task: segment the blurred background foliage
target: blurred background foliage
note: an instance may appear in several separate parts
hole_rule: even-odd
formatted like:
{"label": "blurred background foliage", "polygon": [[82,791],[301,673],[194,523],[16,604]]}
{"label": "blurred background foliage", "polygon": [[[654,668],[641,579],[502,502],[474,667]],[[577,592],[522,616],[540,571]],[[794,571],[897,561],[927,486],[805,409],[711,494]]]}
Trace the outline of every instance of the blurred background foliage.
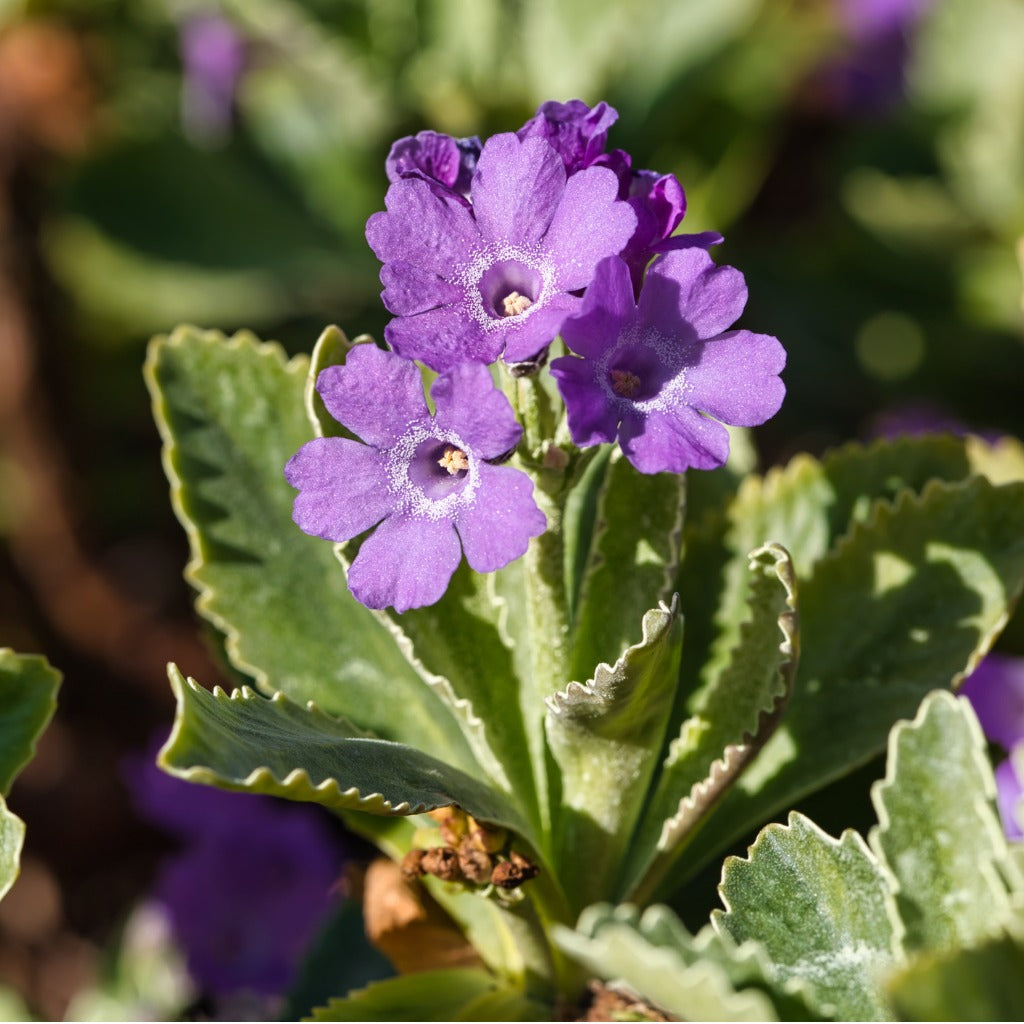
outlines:
{"label": "blurred background foliage", "polygon": [[76,989],[96,979],[98,949],[148,883],[164,845],[134,817],[118,776],[119,759],[170,720],[163,665],[173,655],[188,670],[212,681],[179,574],[187,553],[169,509],[140,369],[146,339],[183,321],[230,331],[246,327],[302,353],[327,323],[379,337],[388,316],[379,301],[378,266],[362,235],[367,216],[384,205],[384,158],[393,140],[427,127],[459,136],[515,129],[546,99],[606,100],[621,113],[610,142],[633,153],[634,165],[677,174],[688,194],[687,231],[718,229],[727,236],[716,257],[745,271],[752,296],[742,326],[779,335],[789,352],[786,406],[756,437],[768,462],[882,431],[938,424],[1024,434],[1022,282],[1024,235],[1024,1],[1016,0],[560,0],[0,0],[0,529],[4,542],[0,583],[0,642],[46,653],[66,672],[64,707],[11,801],[30,825],[25,872],[55,906],[49,925],[39,925],[39,892],[19,911],[17,888],[1,913],[0,976],[26,992],[36,1011],[56,1018]]}

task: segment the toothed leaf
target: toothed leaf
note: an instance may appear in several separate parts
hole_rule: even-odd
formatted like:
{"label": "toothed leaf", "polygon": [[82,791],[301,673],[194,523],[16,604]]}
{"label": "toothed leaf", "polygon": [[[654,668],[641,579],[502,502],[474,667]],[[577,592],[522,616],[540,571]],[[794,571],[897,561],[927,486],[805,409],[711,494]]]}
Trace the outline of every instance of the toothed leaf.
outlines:
{"label": "toothed leaf", "polygon": [[[701,956],[692,938],[665,907],[652,907],[642,916],[631,906],[594,905],[583,912],[575,931],[559,926],[554,933],[558,945],[598,977],[624,982],[648,1001],[682,1020],[766,1021],[779,1019],[770,997],[756,988],[734,983],[727,968],[713,956]],[[666,927],[672,927],[672,936],[665,936]]]}
{"label": "toothed leaf", "polygon": [[175,509],[188,534],[192,555],[186,575],[199,591],[196,608],[224,634],[227,654],[238,669],[252,676],[263,692],[281,691],[300,702],[311,700],[333,714],[347,715],[382,736],[410,743],[472,772],[475,764],[449,711],[407,662],[392,638],[350,594],[331,544],[303,533],[290,518],[295,493],[283,477],[284,464],[313,434],[303,401],[308,359],[286,360],[281,349],[244,333],[231,337],[184,327],[152,343],[146,367]]}
{"label": "toothed leaf", "polygon": [[611,875],[616,872],[637,818],[660,750],[667,712],[672,702],[677,678],[682,629],[675,602],[647,612],[642,623],[642,640],[627,649],[612,667],[601,663],[586,685],[575,682],[549,699],[546,729],[551,752],[560,769],[563,806],[558,838],[562,862],[582,865],[563,880],[580,907],[605,892]]}
{"label": "toothed leaf", "polygon": [[881,504],[817,565],[811,579],[801,582],[802,638],[801,665],[793,696],[782,724],[694,841],[687,864],[693,867],[779,810],[870,759],[884,749],[889,726],[901,717],[912,717],[922,697],[933,689],[949,687],[971,669],[999,632],[1024,580],[1024,484],[993,486],[981,477],[955,484],[931,483],[919,497],[905,491],[894,505]]}
{"label": "toothed leaf", "polygon": [[501,1020],[524,1021],[548,1019],[551,1010],[527,998],[522,992],[508,987],[483,970],[471,968],[419,972],[373,983],[340,999],[333,999],[324,1007],[319,1008],[307,1019],[314,1022],[349,1021],[496,1021]]}
{"label": "toothed leaf", "polygon": [[744,768],[773,729],[792,688],[798,645],[795,579],[789,554],[777,545],[767,545],[751,554],[747,621],[743,624],[732,656],[674,740],[630,850],[624,892],[640,889],[647,898],[684,847],[686,839],[709,809]]}
{"label": "toothed leaf", "polygon": [[171,681],[178,703],[173,733],[160,753],[159,766],[180,778],[232,790],[272,795],[298,801],[316,802],[335,811],[356,810],[377,814],[410,814],[455,803],[482,821],[492,822],[520,831],[522,822],[499,793],[486,784],[437,759],[402,744],[370,738],[345,721],[331,717],[312,706],[299,706],[280,693],[267,700],[246,687],[229,695],[222,690],[207,691],[172,668]]}
{"label": "toothed leaf", "polygon": [[1010,897],[1003,878],[1016,875],[994,805],[995,789],[984,738],[967,700],[939,690],[926,698],[913,722],[901,722],[891,732],[886,777],[872,789],[872,798],[880,821],[869,837],[872,849],[892,874],[908,949],[969,945],[986,936],[1011,915]]}
{"label": "toothed leaf", "polygon": [[849,1020],[888,1020],[892,1014],[878,993],[877,977],[894,964],[899,942],[890,917],[891,904],[885,876],[860,836],[848,830],[836,841],[795,811],[786,826],[770,825],[761,832],[745,859],[727,858],[719,890],[727,911],[713,914],[714,925],[738,943],[754,939],[766,949],[777,985],[798,978],[820,1015]]}
{"label": "toothed leaf", "polygon": [[574,618],[571,678],[586,679],[598,663],[613,663],[627,647],[636,642],[635,623],[658,602],[669,602],[678,565],[685,496],[685,477],[676,473],[641,474],[615,449],[600,490],[594,533]]}
{"label": "toothed leaf", "polygon": [[48,724],[56,708],[56,696],[62,677],[42,656],[18,654],[4,647],[0,652],[0,793],[7,795],[15,778],[34,755],[37,740]]}

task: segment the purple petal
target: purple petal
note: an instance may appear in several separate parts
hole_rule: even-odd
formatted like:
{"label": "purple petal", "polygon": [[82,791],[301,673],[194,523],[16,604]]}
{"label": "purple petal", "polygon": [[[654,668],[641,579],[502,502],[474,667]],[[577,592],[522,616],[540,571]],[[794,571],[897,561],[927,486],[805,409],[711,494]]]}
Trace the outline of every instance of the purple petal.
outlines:
{"label": "purple petal", "polygon": [[743,275],[735,268],[715,265],[706,251],[698,246],[666,252],[649,267],[639,302],[641,321],[655,327],[668,336],[680,336],[680,321],[689,325],[699,338],[710,338],[725,331],[738,319],[746,303],[747,291]]}
{"label": "purple petal", "polygon": [[554,147],[563,161],[567,171],[571,174],[593,163],[605,149],[608,130],[618,118],[618,112],[603,101],[591,108],[578,98],[564,103],[550,100],[540,105],[535,116],[516,133],[523,139],[538,137],[545,139]]}
{"label": "purple petal", "polygon": [[448,135],[431,131],[423,131],[414,136],[403,137],[393,144],[385,162],[385,171],[390,182],[395,182],[409,174],[421,174],[433,179],[450,188],[454,186],[460,170],[461,154],[456,140]]}
{"label": "purple petal", "polygon": [[640,471],[646,473],[669,472],[682,473],[688,468],[713,469],[724,464],[729,454],[729,438],[727,430],[718,422],[703,416],[688,406],[681,406],[671,412],[652,412],[645,415],[631,414],[623,418],[619,431],[619,442],[629,461]]}
{"label": "purple petal", "polygon": [[395,260],[384,265],[381,270],[380,278],[385,287],[381,297],[388,310],[396,315],[405,316],[420,313],[439,306],[454,304],[462,298],[462,291],[433,272],[416,266],[405,260]]}
{"label": "purple petal", "polygon": [[550,371],[555,378],[564,402],[571,436],[577,447],[586,447],[615,440],[618,426],[618,412],[595,380],[595,364],[591,361],[565,355],[552,361]]}
{"label": "purple petal", "polygon": [[419,370],[411,363],[372,344],[359,344],[349,352],[344,365],[327,367],[318,375],[317,388],[330,415],[369,444],[379,448],[389,447],[403,434],[408,424],[429,416]]}
{"label": "purple petal", "polygon": [[963,683],[960,693],[969,699],[986,736],[1008,750],[1024,740],[1024,658],[1014,657],[998,653],[990,653],[980,663],[975,670]]}
{"label": "purple petal", "polygon": [[479,485],[472,500],[461,507],[456,525],[469,565],[478,572],[493,572],[525,554],[531,537],[540,535],[546,529],[546,519],[532,498],[533,483],[525,473],[507,466],[493,466],[483,462],[477,466]]}
{"label": "purple petal", "polygon": [[994,773],[997,791],[997,803],[1005,835],[1012,840],[1024,839],[1022,824],[1024,820],[1024,808],[1020,805],[1024,799],[1024,787],[1014,764],[1015,757],[1004,759],[996,768]]}
{"label": "purple petal", "polygon": [[335,541],[346,541],[365,531],[389,514],[394,504],[388,489],[383,456],[375,449],[344,438],[332,437],[315,439],[302,446],[286,465],[284,472],[290,485],[300,490],[293,505],[293,520],[305,533]]}
{"label": "purple petal", "polygon": [[484,145],[471,186],[471,193],[474,213],[481,236],[490,240],[504,240],[514,244],[533,244],[543,237],[559,204],[565,184],[565,169],[557,155],[543,139],[519,140],[513,132],[492,136]]}
{"label": "purple petal", "polygon": [[616,344],[620,335],[636,318],[636,305],[628,266],[620,258],[612,256],[603,260],[597,265],[592,282],[587,289],[579,312],[562,325],[562,337],[568,347],[576,353],[596,359]]}
{"label": "purple petal", "polygon": [[408,360],[418,359],[438,372],[444,372],[464,362],[492,363],[501,354],[504,338],[500,331],[486,332],[458,304],[434,309],[412,316],[394,318],[385,328],[385,339],[395,352]]}
{"label": "purple petal", "polygon": [[505,344],[503,359],[509,363],[525,361],[531,359],[554,340],[561,330],[568,317],[577,311],[580,305],[580,298],[567,294],[558,294],[545,299],[544,303],[518,322],[512,322],[511,317],[504,326],[503,337]]}
{"label": "purple petal", "polygon": [[353,595],[368,608],[382,608],[393,606],[398,613],[414,608],[433,604],[442,597],[461,559],[461,549],[453,524],[449,519],[432,520],[427,518],[393,515],[383,521],[364,542],[349,570],[348,582]]}
{"label": "purple petal", "polygon": [[566,184],[564,194],[543,242],[555,259],[558,269],[558,285],[562,290],[571,291],[587,287],[592,280],[597,264],[605,257],[619,253],[629,240],[636,227],[636,215],[626,202],[618,200],[618,182],[613,172],[604,167],[590,167],[570,177]]}
{"label": "purple petal", "polygon": [[481,246],[481,240],[471,212],[454,197],[448,201],[435,193],[425,180],[406,178],[391,185],[386,196],[387,211],[377,213],[369,218],[366,228],[367,241],[383,264],[400,259],[443,277]]}
{"label": "purple petal", "polygon": [[781,344],[772,336],[741,330],[727,332],[700,345],[698,362],[685,368],[686,403],[726,423],[737,426],[755,426],[774,416],[781,406],[786,388],[778,376],[785,366],[786,354]]}
{"label": "purple petal", "polygon": [[439,428],[454,430],[472,449],[474,454],[482,459],[496,458],[518,445],[522,432],[508,399],[495,386],[487,368],[479,363],[464,363],[438,378],[430,390],[436,406],[435,422]]}

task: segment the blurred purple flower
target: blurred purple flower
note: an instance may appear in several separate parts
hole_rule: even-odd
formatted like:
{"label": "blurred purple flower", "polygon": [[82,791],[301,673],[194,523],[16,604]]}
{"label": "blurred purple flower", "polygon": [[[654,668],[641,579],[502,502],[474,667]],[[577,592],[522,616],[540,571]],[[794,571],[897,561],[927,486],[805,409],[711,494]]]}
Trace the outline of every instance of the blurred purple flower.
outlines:
{"label": "blurred purple flower", "polygon": [[550,367],[565,402],[570,434],[580,447],[618,440],[625,455],[641,473],[684,472],[687,468],[710,469],[722,465],[728,456],[729,435],[722,423],[750,426],[764,422],[779,410],[785,390],[778,375],[785,365],[785,352],[776,338],[743,330],[727,330],[743,311],[747,294],[743,275],[733,268],[716,266],[703,248],[693,247],[661,255],[649,269],[637,304],[634,297],[628,266],[616,256],[602,261],[580,311],[563,325],[562,338],[575,355],[555,359]]}
{"label": "blurred purple flower", "polygon": [[364,540],[347,574],[351,591],[360,602],[371,608],[393,607],[399,612],[434,603],[442,597],[463,555],[477,572],[493,572],[526,553],[530,538],[543,533],[547,521],[534,502],[530,477],[512,467],[489,464],[514,448],[523,433],[505,396],[494,386],[488,369],[479,363],[464,363],[438,377],[430,390],[437,413],[430,415],[417,365],[367,343],[350,351],[346,364],[321,371],[316,386],[330,414],[367,443],[339,437],[319,437],[305,444],[284,468],[289,483],[300,491],[294,502],[294,520],[307,534],[344,542],[376,526],[375,531]]}
{"label": "blurred purple flower", "polygon": [[246,57],[245,41],[231,21],[212,13],[199,13],[188,18],[180,27],[179,42],[183,67],[182,106],[183,129],[190,138],[201,143],[217,143],[229,134],[233,121],[237,88],[245,67]]}
{"label": "blurred purple flower", "polygon": [[565,318],[579,306],[577,292],[589,285],[598,261],[621,250],[636,228],[636,217],[627,203],[619,201],[616,176],[603,167],[590,167],[567,178],[561,158],[542,137],[521,140],[511,133],[493,136],[484,144],[470,188],[471,207],[441,194],[423,179],[404,178],[389,186],[385,211],[372,215],[366,226],[367,241],[382,262],[383,302],[395,316],[385,328],[385,338],[396,353],[442,372],[466,361],[489,363],[503,355],[507,362],[530,361],[556,337]]}
{"label": "blurred purple flower", "polygon": [[181,781],[158,770],[152,756],[138,756],[126,764],[126,780],[141,818],[181,841],[181,851],[168,857],[158,873],[151,895],[168,913],[177,941],[186,954],[189,971],[198,987],[218,999],[246,990],[270,997],[282,994],[293,979],[299,959],[337,902],[336,888],[344,861],[341,845],[319,811],[266,797],[226,792]]}
{"label": "blurred purple flower", "polygon": [[1006,835],[1013,840],[1024,839],[1020,821],[1022,816],[1021,800],[1024,796],[1024,782],[1018,773],[1018,765],[1024,762],[1024,658],[990,652],[963,683],[960,693],[969,699],[987,738],[1002,747],[1010,756],[1000,761],[995,770],[997,801]]}

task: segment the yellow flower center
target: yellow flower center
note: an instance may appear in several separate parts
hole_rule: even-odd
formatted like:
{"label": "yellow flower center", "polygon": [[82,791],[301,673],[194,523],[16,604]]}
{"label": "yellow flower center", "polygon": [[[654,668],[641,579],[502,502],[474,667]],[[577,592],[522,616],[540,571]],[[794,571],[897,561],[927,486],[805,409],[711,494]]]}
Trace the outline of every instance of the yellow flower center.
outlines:
{"label": "yellow flower center", "polygon": [[502,300],[503,312],[503,316],[508,317],[515,316],[521,314],[533,304],[532,300],[516,291],[512,291]]}
{"label": "yellow flower center", "polygon": [[460,472],[468,470],[469,466],[469,462],[465,452],[448,444],[437,463],[446,470],[452,477]]}

